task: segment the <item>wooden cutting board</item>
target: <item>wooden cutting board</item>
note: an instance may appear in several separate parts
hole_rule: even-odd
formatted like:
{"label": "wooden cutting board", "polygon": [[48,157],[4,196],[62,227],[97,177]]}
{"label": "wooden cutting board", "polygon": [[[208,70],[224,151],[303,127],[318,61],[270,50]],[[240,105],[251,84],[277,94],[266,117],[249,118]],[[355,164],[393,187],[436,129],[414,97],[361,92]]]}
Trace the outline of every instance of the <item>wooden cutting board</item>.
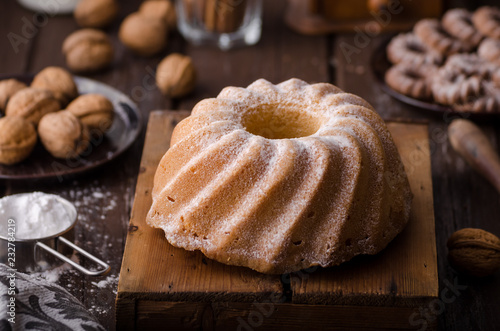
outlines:
{"label": "wooden cutting board", "polygon": [[117,330],[193,329],[214,330],[274,330],[284,328],[288,330],[321,329],[341,330],[346,328],[365,330],[398,329],[412,329],[433,324],[421,315],[438,296],[438,285],[429,143],[426,125],[392,122],[388,125],[403,159],[414,196],[410,221],[404,231],[379,254],[374,256],[362,256],[340,266],[329,268],[313,268],[288,275],[264,275],[243,267],[227,266],[206,258],[199,252],[191,252],[171,246],[164,237],[163,231],[146,226],[145,218],[151,204],[151,192],[157,164],[168,148],[173,128],[189,112],[155,111],[150,116],[119,281],[116,308]]}

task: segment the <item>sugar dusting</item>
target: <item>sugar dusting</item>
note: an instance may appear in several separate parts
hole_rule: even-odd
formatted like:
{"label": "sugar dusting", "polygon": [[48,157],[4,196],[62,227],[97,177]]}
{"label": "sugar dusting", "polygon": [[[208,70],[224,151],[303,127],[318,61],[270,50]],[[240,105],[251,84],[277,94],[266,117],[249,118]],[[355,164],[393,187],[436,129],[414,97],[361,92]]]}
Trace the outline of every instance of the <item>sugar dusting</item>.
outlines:
{"label": "sugar dusting", "polygon": [[[268,172],[239,182],[258,184],[247,191],[237,204],[222,209],[221,226],[214,231],[229,236],[227,240],[218,240],[225,245],[217,246],[209,239],[215,232],[192,235],[189,214],[203,214],[207,206],[202,202],[225,190],[219,188],[219,183],[227,181],[227,186],[236,183],[232,179],[238,168],[238,159],[242,159],[250,149],[236,149],[242,142],[238,139],[228,145],[226,140],[240,129],[230,132],[185,163],[166,185],[159,188],[160,192],[154,199],[153,205],[165,205],[169,189],[182,186],[180,180],[194,162],[205,161],[207,176],[199,178],[199,189],[176,200],[174,212],[157,215],[149,222],[154,226],[163,228],[170,243],[192,250],[199,249],[211,257],[227,264],[233,256],[237,264],[249,266],[260,271],[283,272],[319,264],[325,266],[340,263],[358,254],[373,253],[372,242],[363,246],[356,243],[367,242],[367,233],[377,236],[377,249],[383,248],[393,238],[379,229],[396,228],[398,233],[407,220],[392,220],[393,215],[378,216],[380,210],[389,211],[389,205],[396,215],[409,206],[411,201],[408,183],[396,148],[384,123],[367,102],[358,96],[343,92],[328,83],[311,85],[296,79],[292,79],[275,86],[264,80],[258,80],[247,89],[228,87],[219,94],[218,99],[238,100],[243,109],[234,109],[234,127],[241,128],[242,116],[259,116],[258,110],[260,106],[279,105],[283,107],[295,107],[321,119],[321,127],[312,135],[292,139],[268,140],[280,153],[264,153],[260,156],[266,158],[267,169],[285,155],[284,141],[293,143],[293,166],[286,168],[282,162],[273,167],[282,173],[267,177]],[[349,216],[355,201],[360,217],[349,222]],[[218,153],[213,158],[225,166],[211,164],[208,155],[212,150]],[[256,136],[249,133],[244,139],[249,146]],[[325,210],[324,214],[332,217],[314,217],[316,211]],[[390,185],[382,181],[384,173],[390,176]],[[205,138],[194,134],[190,138],[196,140]],[[369,191],[373,193],[374,202],[370,203]],[[330,231],[326,234],[318,232],[319,228]],[[279,176],[287,178],[281,186]],[[176,190],[177,196],[183,195],[182,190]],[[301,239],[292,243],[295,235]],[[332,145],[336,151],[327,152]],[[378,198],[382,189],[384,198]],[[353,237],[344,238],[346,232]],[[215,174],[213,169],[223,169]],[[370,228],[359,232],[365,226]],[[358,183],[359,178],[366,182]],[[394,228],[391,222],[398,223]],[[306,217],[312,211],[312,217]]]}

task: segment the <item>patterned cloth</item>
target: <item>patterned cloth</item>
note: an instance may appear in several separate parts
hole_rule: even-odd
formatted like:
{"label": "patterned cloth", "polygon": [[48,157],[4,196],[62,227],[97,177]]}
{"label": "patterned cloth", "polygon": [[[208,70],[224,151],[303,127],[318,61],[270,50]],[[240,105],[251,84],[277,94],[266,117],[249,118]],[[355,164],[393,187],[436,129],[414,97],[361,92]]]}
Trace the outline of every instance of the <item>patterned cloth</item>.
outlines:
{"label": "patterned cloth", "polygon": [[14,330],[81,331],[105,330],[99,323],[96,318],[89,313],[82,303],[63,288],[43,280],[39,280],[22,273],[12,272],[5,264],[0,264],[0,331]]}

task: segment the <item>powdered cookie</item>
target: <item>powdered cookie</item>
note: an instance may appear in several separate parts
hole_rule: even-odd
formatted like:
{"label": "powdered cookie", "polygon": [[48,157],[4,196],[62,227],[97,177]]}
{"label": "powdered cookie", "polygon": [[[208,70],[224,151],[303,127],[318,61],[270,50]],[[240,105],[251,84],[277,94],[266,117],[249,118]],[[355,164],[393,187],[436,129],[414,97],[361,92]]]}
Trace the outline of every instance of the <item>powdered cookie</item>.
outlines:
{"label": "powdered cookie", "polygon": [[492,75],[498,68],[497,66],[473,53],[474,54],[457,54],[450,56],[447,60],[445,64],[444,69],[451,72],[455,72],[458,74],[463,74],[467,76],[478,76],[483,79],[490,80]]}
{"label": "powdered cookie", "polygon": [[478,76],[467,77],[466,75],[448,71],[443,68],[438,71],[438,73],[433,77],[431,86],[434,99],[441,104],[453,106],[452,105],[469,103],[474,100],[483,95],[481,87],[481,78]]}
{"label": "powdered cookie", "polygon": [[444,30],[438,19],[423,19],[416,24],[414,28],[415,33],[425,44],[446,56],[457,53],[470,51],[472,47],[452,36]]}
{"label": "powdered cookie", "polygon": [[435,65],[424,64],[417,66],[403,62],[393,66],[386,72],[385,79],[387,84],[393,89],[408,96],[419,99],[430,99],[432,95],[429,77],[429,73],[433,72],[438,69]]}
{"label": "powdered cookie", "polygon": [[414,33],[401,33],[392,39],[387,48],[387,56],[390,61],[395,64],[402,62],[408,63],[412,63],[415,65],[419,65],[424,63],[440,65],[444,59],[442,55],[422,42]]}
{"label": "powdered cookie", "polygon": [[484,6],[476,10],[472,16],[472,20],[474,25],[483,35],[496,39],[500,39],[500,9],[494,7]]}
{"label": "powdered cookie", "polygon": [[489,61],[497,64],[500,65],[500,40],[488,38],[486,38],[480,44],[477,52],[480,57]]}
{"label": "powdered cookie", "polygon": [[451,35],[472,47],[476,47],[480,43],[484,36],[477,30],[472,21],[472,13],[465,9],[457,8],[446,11],[442,19],[442,25],[445,30]]}

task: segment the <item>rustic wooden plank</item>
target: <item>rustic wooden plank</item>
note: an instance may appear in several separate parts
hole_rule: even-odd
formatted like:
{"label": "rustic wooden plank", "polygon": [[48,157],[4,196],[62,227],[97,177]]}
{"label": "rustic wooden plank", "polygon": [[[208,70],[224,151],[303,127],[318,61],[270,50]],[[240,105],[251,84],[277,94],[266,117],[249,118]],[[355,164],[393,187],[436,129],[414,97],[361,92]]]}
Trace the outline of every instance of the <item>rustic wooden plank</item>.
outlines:
{"label": "rustic wooden plank", "polygon": [[[413,309],[398,307],[369,307],[322,305],[305,305],[282,303],[278,300],[274,301],[247,303],[223,302],[208,303],[140,301],[137,304],[137,330],[154,330],[161,329],[168,325],[168,330],[192,330],[196,329],[211,330],[339,330],[400,330],[413,328],[408,323],[408,319],[413,313]],[[428,324],[428,330],[434,330],[435,324]]]}
{"label": "rustic wooden plank", "polygon": [[304,277],[293,277],[291,284],[293,296],[292,301],[297,303],[389,305],[418,307],[438,296],[438,277],[437,273],[431,174],[430,169],[430,156],[426,125],[390,123],[388,125],[401,154],[414,196],[410,220],[404,231],[380,253],[374,256],[365,256],[357,258],[346,264],[335,268],[319,269]]}

